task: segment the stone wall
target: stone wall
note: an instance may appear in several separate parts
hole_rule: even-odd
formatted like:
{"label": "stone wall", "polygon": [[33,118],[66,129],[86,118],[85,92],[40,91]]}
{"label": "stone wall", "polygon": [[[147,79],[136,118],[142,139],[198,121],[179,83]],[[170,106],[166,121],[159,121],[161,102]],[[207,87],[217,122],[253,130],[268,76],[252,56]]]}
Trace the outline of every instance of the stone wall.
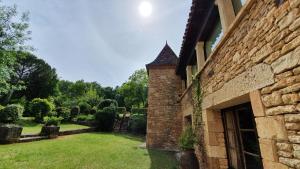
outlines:
{"label": "stone wall", "polygon": [[148,97],[147,132],[147,148],[156,148],[161,149],[174,150],[178,149],[178,139],[181,133],[182,129],[182,115],[180,109],[180,105],[178,102],[180,96],[181,90],[181,81],[179,77],[175,73],[175,66],[172,68],[155,68],[149,69],[149,90]]}
{"label": "stone wall", "polygon": [[225,105],[229,105],[234,106],[231,100],[251,93],[251,100],[256,122],[264,168],[285,169],[300,168],[300,84],[300,0],[287,0],[277,8],[273,0],[248,0],[246,5],[242,10],[228,33],[217,48],[210,57],[208,62],[200,74],[200,80],[203,92],[203,116],[205,132],[208,161],[210,168],[227,168],[226,154],[222,124],[218,110]]}

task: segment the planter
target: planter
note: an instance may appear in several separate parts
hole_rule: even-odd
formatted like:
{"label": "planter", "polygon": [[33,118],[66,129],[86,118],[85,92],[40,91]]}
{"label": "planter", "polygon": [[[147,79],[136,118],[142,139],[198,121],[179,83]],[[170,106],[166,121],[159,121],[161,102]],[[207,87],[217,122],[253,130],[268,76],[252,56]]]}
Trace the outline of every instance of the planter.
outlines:
{"label": "planter", "polygon": [[18,142],[22,132],[23,128],[21,126],[10,124],[4,124],[0,125],[0,143],[5,144],[15,143]]}
{"label": "planter", "polygon": [[181,169],[199,169],[199,166],[198,161],[194,152],[194,150],[183,150],[185,151],[181,151],[180,164]]}
{"label": "planter", "polygon": [[60,127],[56,126],[43,126],[40,134],[42,136],[48,136],[50,139],[57,138],[59,134],[59,131]]}

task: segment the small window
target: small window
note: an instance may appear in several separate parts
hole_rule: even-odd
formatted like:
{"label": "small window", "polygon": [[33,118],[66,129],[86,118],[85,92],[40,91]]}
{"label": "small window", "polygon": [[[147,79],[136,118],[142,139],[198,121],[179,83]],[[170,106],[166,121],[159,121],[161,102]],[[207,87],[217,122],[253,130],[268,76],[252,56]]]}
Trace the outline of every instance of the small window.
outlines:
{"label": "small window", "polygon": [[232,0],[232,3],[236,16],[242,7],[246,2],[246,0]]}
{"label": "small window", "polygon": [[221,39],[223,35],[223,33],[220,17],[218,16],[212,29],[210,34],[204,44],[205,52],[205,56],[206,58],[204,59],[208,59],[207,58],[218,44]]}

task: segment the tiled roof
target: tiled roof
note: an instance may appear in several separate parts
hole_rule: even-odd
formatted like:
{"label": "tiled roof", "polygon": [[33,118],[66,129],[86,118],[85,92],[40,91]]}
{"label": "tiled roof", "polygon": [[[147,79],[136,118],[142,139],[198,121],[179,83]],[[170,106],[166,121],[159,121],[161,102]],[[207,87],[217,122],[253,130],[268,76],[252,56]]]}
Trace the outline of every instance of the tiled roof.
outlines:
{"label": "tiled roof", "polygon": [[158,66],[173,65],[177,65],[178,59],[178,58],[174,52],[167,43],[166,44],[162,50],[154,61],[146,65],[146,66],[148,70],[149,66]]}
{"label": "tiled roof", "polygon": [[[185,66],[189,63],[187,63],[190,56],[194,53],[194,49],[197,42],[197,41],[201,39],[201,36],[205,36],[205,29],[203,29],[204,25],[207,25],[207,17],[208,15],[214,7],[214,0],[192,0],[192,3],[189,15],[186,26],[185,32],[183,36],[183,39],[181,49],[179,56],[179,59],[176,72],[182,76],[185,72]],[[202,35],[201,33],[202,30]]]}

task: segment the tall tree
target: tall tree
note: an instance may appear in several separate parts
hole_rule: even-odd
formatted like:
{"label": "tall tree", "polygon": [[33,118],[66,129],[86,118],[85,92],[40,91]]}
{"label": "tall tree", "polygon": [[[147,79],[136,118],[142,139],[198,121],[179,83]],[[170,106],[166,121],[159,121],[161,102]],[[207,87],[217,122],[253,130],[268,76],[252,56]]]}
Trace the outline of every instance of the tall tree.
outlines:
{"label": "tall tree", "polygon": [[[58,78],[55,70],[48,64],[43,60],[38,58],[32,54],[23,52],[19,52],[16,56],[17,60],[13,71],[17,74],[10,80],[10,84],[15,85],[23,84],[26,88],[18,92],[17,91],[15,96],[20,97],[25,96],[29,100],[36,98],[46,98],[50,96],[54,95],[57,89]],[[14,92],[13,90],[10,91]]]}
{"label": "tall tree", "polygon": [[132,106],[139,107],[145,107],[147,100],[148,82],[148,78],[147,73],[145,69],[141,69],[136,71],[129,77],[129,80],[125,83],[119,88],[118,87],[118,92],[124,99],[125,104],[127,108],[131,108]]}
{"label": "tall tree", "polygon": [[29,37],[30,31],[28,31],[29,24],[28,23],[28,14],[24,14],[19,18],[18,15],[16,6],[11,6],[13,7],[3,5],[0,0],[0,97],[8,93],[9,90],[12,89],[16,90],[21,89],[19,86],[12,86],[8,82],[13,74],[14,76],[13,68],[12,66],[16,60],[15,55],[16,57],[16,51],[22,51],[28,48],[24,44],[25,41],[30,39]]}

